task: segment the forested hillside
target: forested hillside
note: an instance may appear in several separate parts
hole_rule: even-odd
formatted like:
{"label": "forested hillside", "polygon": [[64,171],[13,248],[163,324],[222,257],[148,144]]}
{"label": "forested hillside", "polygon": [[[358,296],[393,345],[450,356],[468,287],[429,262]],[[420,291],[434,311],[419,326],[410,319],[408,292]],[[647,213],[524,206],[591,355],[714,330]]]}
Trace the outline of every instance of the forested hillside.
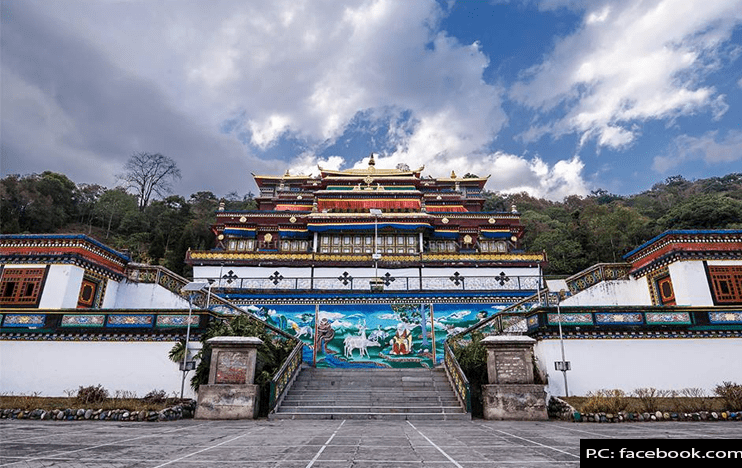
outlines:
{"label": "forested hillside", "polygon": [[[505,195],[494,192],[486,192],[485,210],[508,211],[515,205],[526,228],[524,247],[530,251],[546,251],[549,259],[548,274],[573,274],[596,263],[621,261],[622,255],[654,236],[668,229],[705,229],[742,228],[742,172],[690,182],[679,176],[671,177],[640,194],[621,197],[599,189],[586,197],[572,196],[559,203],[535,198],[524,193]],[[209,249],[214,245],[210,229],[220,200],[211,192],[199,192],[188,196],[172,195],[140,208],[137,197],[120,188],[108,188],[97,185],[77,184],[64,175],[48,172],[25,176],[8,176],[0,181],[0,220],[2,233],[85,233],[119,250],[127,250],[134,261],[164,265],[175,272],[188,276],[190,271],[183,261],[187,249]],[[256,208],[252,193],[240,196],[233,192],[224,199],[227,210],[246,210]]]}

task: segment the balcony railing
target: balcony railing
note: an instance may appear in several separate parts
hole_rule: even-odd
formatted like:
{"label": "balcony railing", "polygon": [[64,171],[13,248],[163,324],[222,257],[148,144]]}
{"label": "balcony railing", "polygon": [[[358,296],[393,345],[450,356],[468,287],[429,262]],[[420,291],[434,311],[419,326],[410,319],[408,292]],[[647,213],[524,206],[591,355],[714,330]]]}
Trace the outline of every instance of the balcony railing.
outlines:
{"label": "balcony railing", "polygon": [[625,263],[601,263],[588,268],[574,275],[565,279],[571,294],[575,294],[594,285],[603,281],[610,280],[627,279],[631,268],[631,264]]}
{"label": "balcony railing", "polygon": [[[214,250],[212,251],[188,251],[186,260],[195,264],[218,264],[222,262],[243,262],[248,263],[269,262],[290,262],[296,264],[303,262],[312,264],[331,263],[362,263],[371,264],[373,260],[371,254],[357,253],[326,253],[267,251],[226,251]],[[546,259],[542,253],[527,253],[521,252],[499,253],[465,252],[429,252],[408,254],[390,253],[382,253],[382,258],[379,262],[380,266],[387,263],[400,264],[412,264],[444,262],[507,262],[517,261],[528,262],[541,262]]]}
{"label": "balcony railing", "polygon": [[264,290],[319,290],[364,291],[379,290],[371,285],[382,286],[384,291],[504,291],[537,290],[540,284],[540,277],[535,275],[529,276],[508,276],[503,273],[495,276],[474,276],[462,275],[457,272],[447,276],[394,276],[387,272],[379,277],[369,276],[355,276],[346,272],[336,277],[285,277],[277,271],[268,277],[260,278],[240,278],[231,270],[221,277],[195,277],[195,281],[210,282],[213,289]]}

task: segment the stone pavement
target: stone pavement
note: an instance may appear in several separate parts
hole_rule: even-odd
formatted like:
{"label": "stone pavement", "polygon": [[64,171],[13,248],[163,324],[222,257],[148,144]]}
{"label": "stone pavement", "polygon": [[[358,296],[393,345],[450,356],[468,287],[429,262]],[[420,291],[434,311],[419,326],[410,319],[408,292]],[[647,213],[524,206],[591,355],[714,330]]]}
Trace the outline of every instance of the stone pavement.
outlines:
{"label": "stone pavement", "polygon": [[734,422],[684,422],[597,424],[557,422],[445,421],[280,420],[270,421],[262,419],[255,421],[212,421],[188,420],[164,423],[110,422],[85,421],[59,422],[12,420],[0,420],[0,467],[190,467],[286,467],[369,468],[422,467],[579,467],[579,442],[581,438],[742,438],[742,425]]}

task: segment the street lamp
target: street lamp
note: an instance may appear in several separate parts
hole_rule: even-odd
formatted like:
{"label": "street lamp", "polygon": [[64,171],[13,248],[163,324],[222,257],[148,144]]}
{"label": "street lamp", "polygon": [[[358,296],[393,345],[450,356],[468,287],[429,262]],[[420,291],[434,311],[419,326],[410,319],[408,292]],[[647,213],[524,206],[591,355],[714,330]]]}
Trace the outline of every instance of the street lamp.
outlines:
{"label": "street lamp", "polygon": [[382,209],[370,209],[370,214],[374,216],[375,223],[374,238],[374,252],[371,258],[374,260],[375,272],[372,289],[379,287],[378,280],[379,280],[378,273],[378,261],[381,257],[378,251],[378,217],[382,215]]}
{"label": "street lamp", "polygon": [[563,289],[558,292],[557,299],[557,304],[558,326],[560,343],[561,351],[561,361],[555,363],[555,369],[562,372],[564,381],[565,391],[565,396],[569,397],[567,378],[567,371],[571,369],[570,362],[565,360],[565,356],[564,343],[562,329],[562,318],[561,316],[560,305],[562,294],[564,291]]}
{"label": "street lamp", "polygon": [[197,293],[202,292],[208,283],[198,282],[190,282],[180,289],[182,293],[187,293],[189,300],[189,313],[187,323],[187,331],[185,344],[183,361],[181,365],[181,369],[183,373],[182,377],[180,397],[183,400],[184,390],[184,384],[187,372],[194,369],[192,360],[189,364],[188,357],[188,349],[190,337],[191,320],[193,305],[193,300]]}

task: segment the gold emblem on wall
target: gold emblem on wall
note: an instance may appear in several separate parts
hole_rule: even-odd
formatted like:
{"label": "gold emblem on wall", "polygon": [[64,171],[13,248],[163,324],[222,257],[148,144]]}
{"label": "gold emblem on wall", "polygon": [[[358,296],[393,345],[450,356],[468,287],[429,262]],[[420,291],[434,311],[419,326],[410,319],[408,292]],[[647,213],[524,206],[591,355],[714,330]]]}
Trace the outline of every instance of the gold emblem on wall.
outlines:
{"label": "gold emblem on wall", "polygon": [[291,223],[295,223],[297,221],[296,217],[293,216],[289,218],[289,220]]}
{"label": "gold emblem on wall", "polygon": [[443,224],[447,224],[449,223],[449,219],[444,217],[444,218],[441,219],[441,221]]}
{"label": "gold emblem on wall", "polygon": [[471,244],[472,242],[472,238],[469,234],[465,235],[463,239],[465,244]]}
{"label": "gold emblem on wall", "polygon": [[264,241],[267,242],[271,242],[273,238],[272,234],[268,233],[264,235]]}
{"label": "gold emblem on wall", "polygon": [[243,216],[238,220],[242,223],[246,222],[246,217]]}

